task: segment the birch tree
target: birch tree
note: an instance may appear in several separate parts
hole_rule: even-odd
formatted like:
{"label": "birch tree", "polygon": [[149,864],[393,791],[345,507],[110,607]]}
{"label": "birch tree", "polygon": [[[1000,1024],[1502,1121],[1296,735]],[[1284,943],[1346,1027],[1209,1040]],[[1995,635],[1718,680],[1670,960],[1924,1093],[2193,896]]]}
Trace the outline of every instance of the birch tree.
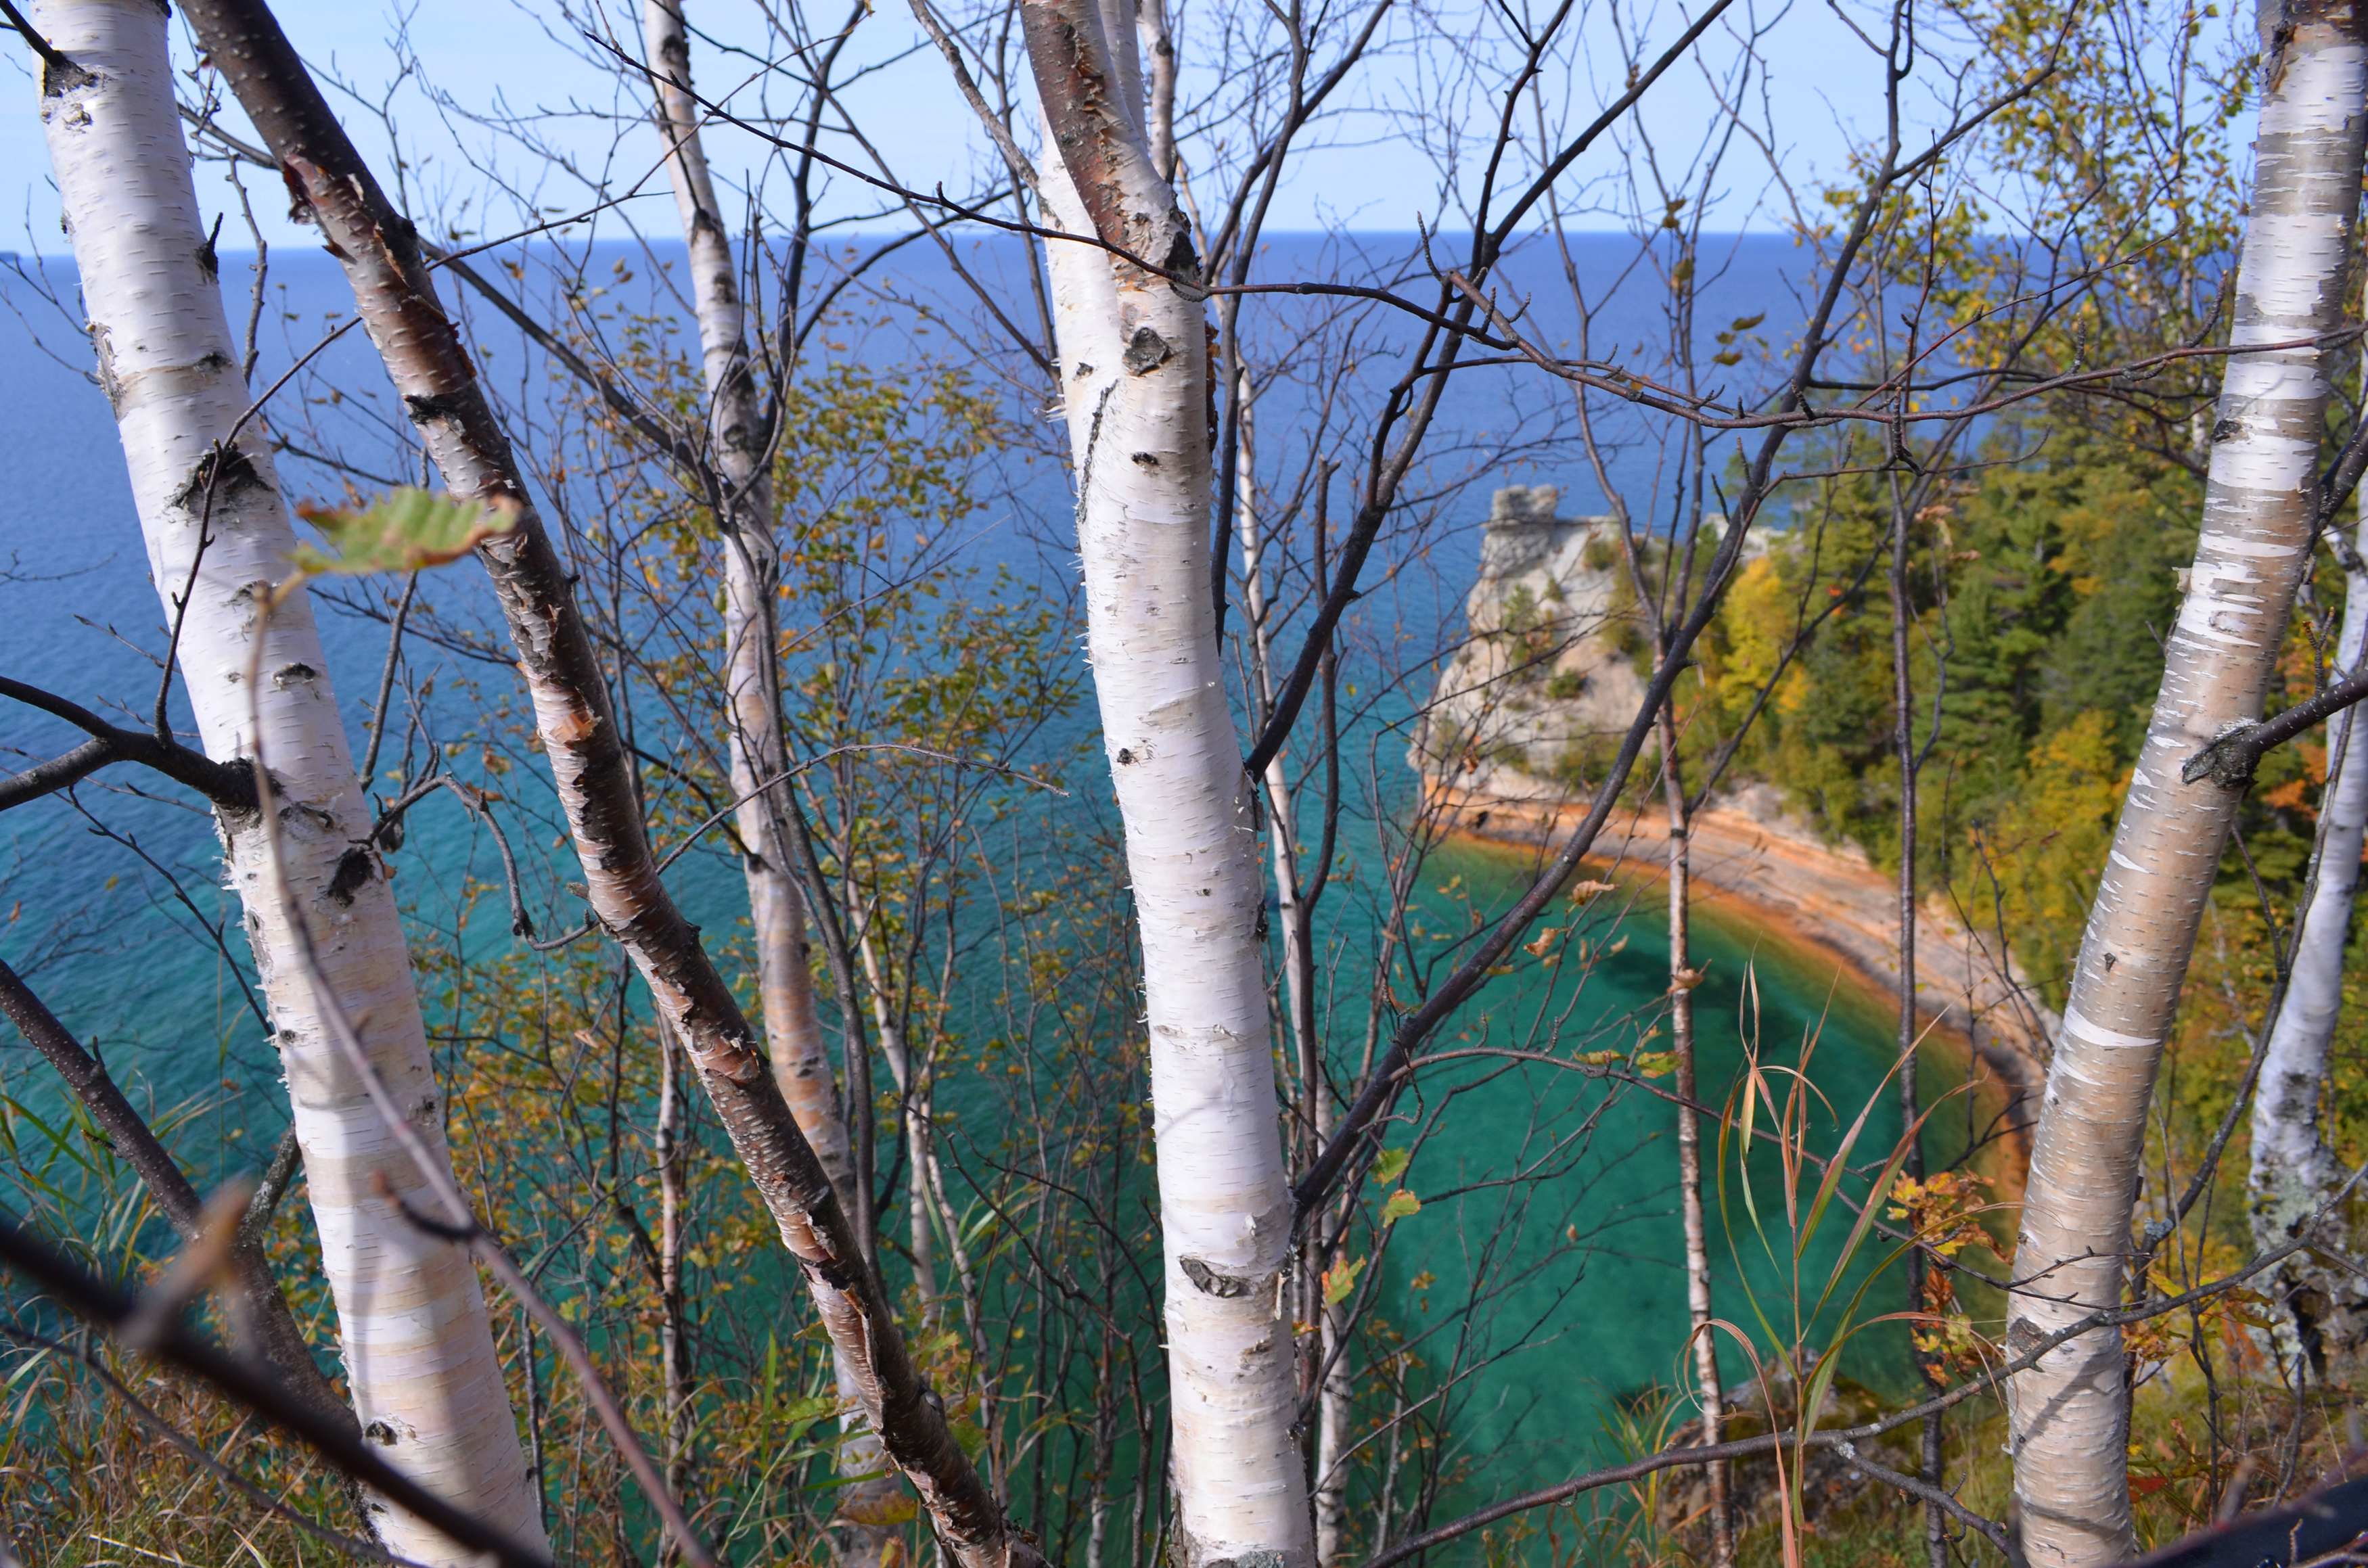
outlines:
{"label": "birch tree", "polygon": [[[2314,540],[2317,466],[2333,360],[2323,339],[2340,327],[2359,197],[2368,58],[2351,6],[2305,0],[2262,9],[2263,94],[2248,222],[2238,267],[2229,357],[2214,430],[2202,533],[2179,617],[2168,638],[2164,678],[2082,942],[2034,1142],[2006,1342],[2010,1355],[2121,1299],[2149,1101],[2202,915],[2245,781],[2181,772],[2225,728],[2258,720]],[[2035,1568],[2076,1568],[2122,1560],[2136,1551],[2126,1474],[2129,1393],[2120,1334],[2092,1329],[2053,1350],[2009,1385],[2016,1489],[2026,1551]]]}
{"label": "birch tree", "polygon": [[1199,290],[1178,285],[1198,267],[1190,226],[1155,158],[1132,18],[1087,0],[1023,0],[1020,17],[1047,135],[1039,193],[1053,227],[1099,240],[1047,242],[1063,409],[1069,437],[1088,615],[1088,656],[1125,835],[1127,865],[1142,941],[1162,1235],[1178,1562],[1190,1568],[1247,1558],[1299,1568],[1314,1560],[1287,1300],[1293,1213],[1282,1157],[1264,976],[1263,898],[1253,810],[1218,650],[1210,580],[1212,462],[1207,326]]}
{"label": "birch tree", "polygon": [[[2343,965],[2368,819],[2368,728],[2359,724],[2357,707],[2340,712],[2328,725],[2329,779],[2320,807],[2326,820],[2315,875],[2282,1001],[2264,1050],[2251,1118],[2250,1211],[2255,1245],[2266,1251],[2303,1234],[2341,1187],[2347,1173],[2329,1143],[2321,1100],[2330,1069],[2329,1049],[2342,1003]],[[2286,1312],[2272,1334],[2292,1377],[2357,1352],[2368,1335],[2368,1307],[2355,1277],[2298,1252],[2279,1270],[2274,1290]],[[2336,660],[2346,676],[2360,675],[2368,646],[2368,572],[2357,551],[2368,548],[2368,503],[2347,565],[2344,610]],[[2328,1229],[2342,1237],[2338,1221]]]}
{"label": "birch tree", "polygon": [[[807,913],[798,885],[786,813],[800,809],[790,796],[778,653],[780,566],[769,427],[750,361],[739,269],[705,155],[683,12],[677,0],[644,0],[644,40],[666,166],[684,234],[708,402],[711,500],[724,548],[724,721],[768,1051],[776,1082],[850,1216],[868,1211],[856,1195],[848,1134],[819,1019],[808,952]],[[886,1460],[861,1412],[858,1366],[843,1351],[834,1356],[849,1431],[840,1455],[842,1474],[878,1477]],[[859,1521],[894,1492],[893,1479],[854,1483],[840,1512]],[[877,1560],[881,1539],[859,1522],[863,1559]],[[848,1094],[868,1094],[868,1086],[849,1079]]]}
{"label": "birch tree", "polygon": [[725,672],[724,719],[755,938],[765,1028],[776,1081],[845,1203],[849,1176],[848,1135],[818,1017],[808,955],[807,915],[779,803],[786,788],[775,608],[780,574],[768,426],[749,358],[739,269],[706,161],[691,81],[688,39],[680,6],[669,0],[645,0],[644,28],[658,126],[666,142],[666,168],[683,228],[706,389],[717,523],[724,540]]}
{"label": "birch tree", "polygon": [[188,0],[183,10],[344,268],[360,317],[427,452],[454,494],[518,507],[516,527],[479,552],[507,625],[579,865],[592,927],[618,940],[708,1090],[725,1131],[804,1280],[835,1347],[857,1363],[860,1402],[893,1462],[916,1487],[943,1551],[965,1568],[1009,1568],[1040,1561],[962,1448],[915,1365],[879,1275],[818,1157],[795,1120],[734,995],[660,878],[601,660],[575,600],[574,581],[547,532],[456,325],[438,302],[415,225],[395,211],[269,9],[256,0]]}
{"label": "birch tree", "polygon": [[[33,18],[73,65],[44,71],[41,110],[104,388],[115,410],[150,565],[207,754],[222,762],[268,751],[290,898],[308,923],[321,974],[362,1024],[370,1060],[445,1161],[438,1096],[399,914],[371,842],[372,816],[359,787],[312,611],[301,598],[261,621],[256,586],[287,578],[295,539],[265,433],[249,411],[176,113],[165,16],[159,7],[44,0]],[[466,1247],[410,1224],[396,1206],[427,1185],[328,1037],[295,946],[299,938],[269,881],[260,819],[252,812],[217,816],[231,882],[238,892],[287,1081],[356,1414],[390,1462],[483,1520],[525,1541],[542,1539],[476,1272]],[[400,1510],[376,1506],[376,1526],[390,1550],[428,1563],[474,1560]],[[259,634],[262,687],[248,689]]]}

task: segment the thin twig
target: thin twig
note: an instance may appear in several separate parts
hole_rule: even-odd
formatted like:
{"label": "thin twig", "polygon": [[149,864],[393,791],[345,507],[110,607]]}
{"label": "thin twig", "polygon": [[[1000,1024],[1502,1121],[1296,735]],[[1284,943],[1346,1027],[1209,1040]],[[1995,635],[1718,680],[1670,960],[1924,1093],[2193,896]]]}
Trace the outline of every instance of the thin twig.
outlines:
{"label": "thin twig", "polygon": [[1949,1491],[1890,1469],[1864,1456],[1851,1441],[1842,1440],[1833,1445],[1850,1464],[1877,1480],[1944,1510],[1987,1539],[2012,1564],[2018,1556],[2003,1526],[1969,1509]]}
{"label": "thin twig", "polygon": [[1019,769],[918,746],[887,743],[866,743],[839,745],[783,769],[711,814],[657,862],[655,872],[663,872],[705,834],[746,803],[764,794],[783,782],[838,756],[880,751],[906,753],[965,767],[971,767],[999,774],[1065,799],[1069,791]]}
{"label": "thin twig", "polygon": [[387,713],[398,664],[405,621],[416,593],[419,574],[416,570],[409,576],[393,619],[389,645],[373,709],[370,737],[363,760],[357,771],[359,781],[366,790],[372,779],[384,736]]}

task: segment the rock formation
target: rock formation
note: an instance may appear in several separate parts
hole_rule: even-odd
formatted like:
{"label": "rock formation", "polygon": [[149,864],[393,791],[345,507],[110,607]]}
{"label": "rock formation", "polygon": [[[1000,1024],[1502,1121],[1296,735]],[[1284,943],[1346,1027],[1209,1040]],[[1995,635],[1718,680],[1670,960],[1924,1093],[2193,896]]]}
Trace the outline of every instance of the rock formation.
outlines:
{"label": "rock formation", "polygon": [[[1425,803],[1443,828],[1519,844],[1555,843],[1580,817],[1645,697],[1649,649],[1613,519],[1558,517],[1555,486],[1516,486],[1496,491],[1482,543],[1479,574],[1466,599],[1467,639],[1443,665],[1408,758],[1424,781]],[[1875,989],[1897,995],[1897,890],[1856,845],[1829,845],[1768,783],[1734,779],[1692,819],[1691,860],[1699,893],[1744,904],[1748,919],[1828,955]],[[1968,1044],[2000,1082],[2007,1124],[2019,1132],[2032,1116],[2057,1018],[2013,967],[1995,932],[1970,929],[1937,892],[1918,915],[1918,1006],[1941,1028]],[[1653,877],[1661,874],[1666,827],[1657,799],[1611,818],[1592,858]],[[1649,745],[1637,767],[1648,785],[1656,761]],[[1658,556],[1639,541],[1646,574],[1658,571]]]}
{"label": "rock formation", "polygon": [[1646,643],[1612,517],[1560,518],[1556,486],[1512,486],[1496,491],[1483,540],[1478,578],[1466,599],[1468,639],[1447,663],[1415,741],[1410,762],[1426,778],[1508,801],[1558,800],[1597,782],[1645,694],[1638,657]]}

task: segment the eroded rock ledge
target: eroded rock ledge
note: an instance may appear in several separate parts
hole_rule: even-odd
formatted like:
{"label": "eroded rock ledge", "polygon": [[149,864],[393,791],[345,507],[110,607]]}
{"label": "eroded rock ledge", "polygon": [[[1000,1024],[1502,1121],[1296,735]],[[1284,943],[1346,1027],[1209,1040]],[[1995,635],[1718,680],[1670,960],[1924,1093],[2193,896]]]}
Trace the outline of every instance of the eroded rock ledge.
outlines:
{"label": "eroded rock ledge", "polygon": [[[1424,779],[1426,801],[1446,830],[1522,846],[1557,844],[1585,813],[1588,787],[1633,719],[1645,688],[1637,668],[1639,630],[1612,518],[1560,518],[1553,486],[1500,489],[1493,500],[1477,580],[1466,600],[1470,639],[1444,666],[1408,759]],[[1747,924],[1827,954],[1864,986],[1896,998],[1900,985],[1896,886],[1855,846],[1827,844],[1765,783],[1750,783],[1714,800],[1693,820],[1691,862],[1697,887]],[[2006,1091],[2012,1142],[2023,1143],[2035,1116],[2057,1019],[2011,962],[1996,933],[1975,931],[1937,895],[1918,915],[1917,1006],[1930,1022],[1973,1051]],[[1667,824],[1658,811],[1614,816],[1591,858],[1631,875],[1658,876],[1666,860]]]}

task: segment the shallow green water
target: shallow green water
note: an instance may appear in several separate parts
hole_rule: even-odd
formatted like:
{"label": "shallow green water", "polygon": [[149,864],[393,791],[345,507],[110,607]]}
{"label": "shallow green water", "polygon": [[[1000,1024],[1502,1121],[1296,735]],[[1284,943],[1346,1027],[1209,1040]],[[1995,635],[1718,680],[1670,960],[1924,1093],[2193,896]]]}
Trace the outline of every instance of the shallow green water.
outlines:
{"label": "shallow green water", "polygon": [[[1442,1083],[1463,1081],[1466,1090],[1421,1145],[1403,1181],[1425,1204],[1397,1225],[1383,1252],[1378,1311],[1417,1346],[1433,1385],[1462,1377],[1452,1396],[1453,1441],[1487,1470],[1468,1500],[1454,1487],[1433,1517],[1618,1457],[1615,1413],[1645,1389],[1691,1382],[1677,1188],[1676,1108],[1666,1098],[1562,1069],[1473,1061],[1434,1068],[1426,1099],[1436,1108]],[[1726,1104],[1753,1042],[1780,1102],[1805,1052],[1816,1094],[1808,1142],[1823,1154],[1872,1100],[1850,1161],[1872,1176],[1899,1138],[1894,1018],[1887,1006],[1820,958],[1726,903],[1694,915],[1691,957],[1707,977],[1694,992],[1701,1102]],[[1575,953],[1552,969],[1531,957],[1489,989],[1448,1050],[1511,1045],[1560,1056],[1633,1049],[1657,1020],[1668,975],[1665,893],[1658,881],[1623,877],[1622,892],[1597,898],[1579,934],[1596,956],[1585,965]],[[1731,1149],[1725,1162],[1725,1197],[1709,1192],[1714,1314],[1749,1335],[1762,1358],[1794,1342],[1830,1345],[1882,1244],[1840,1256],[1854,1216],[1835,1203],[1795,1260],[1779,1160],[1765,1151],[1750,1164],[1757,1228]],[[1456,894],[1468,891],[1481,908],[1501,908],[1528,880],[1530,853],[1463,843],[1440,852],[1423,889],[1429,924],[1461,926]],[[1898,1392],[1911,1374],[1903,1334],[1887,1324],[1851,1340],[1844,1375]],[[1867,1291],[1858,1321],[1900,1308],[1905,1285],[1896,1269]],[[1919,1054],[1927,1104],[1964,1069],[1930,1046]],[[1945,1161],[1964,1145],[1962,1115],[1932,1120],[1927,1157]],[[1474,1274],[1513,1276],[1475,1310],[1458,1313]],[[1722,1371],[1729,1383],[1751,1375],[1748,1357],[1722,1335]],[[1584,1119],[1590,1131],[1554,1157],[1550,1146]],[[1537,1178],[1520,1187],[1486,1186],[1528,1167]],[[1720,1161],[1714,1127],[1706,1131],[1705,1171]],[[1802,1210],[1815,1198],[1816,1171],[1801,1178]],[[1869,1185],[1864,1175],[1844,1185],[1854,1198]],[[1666,1051],[1666,1030],[1641,1049]]]}
{"label": "shallow green water", "polygon": [[[1688,1326],[1676,1193],[1675,1114],[1667,1075],[1620,1089],[1566,1065],[1581,1052],[1630,1052],[1656,1023],[1667,983],[1666,912],[1648,868],[1575,917],[1565,908],[1547,918],[1587,944],[1551,968],[1528,954],[1441,1038],[1443,1051],[1510,1047],[1558,1059],[1557,1067],[1472,1058],[1428,1069],[1408,1110],[1431,1121],[1394,1131],[1387,1144],[1417,1151],[1401,1179],[1424,1205],[1395,1226],[1376,1267],[1372,1311],[1421,1360],[1407,1385],[1447,1422],[1451,1452],[1485,1465],[1485,1473],[1444,1492],[1433,1519],[1619,1457],[1618,1414],[1644,1390],[1682,1383]],[[1764,1071],[1798,1065],[1806,1043],[1820,1105],[1809,1136],[1823,1153],[1863,1105],[1874,1101],[1853,1163],[1879,1165],[1898,1135],[1889,1009],[1824,960],[1727,903],[1696,911],[1693,942],[1701,1100],[1725,1104],[1755,1040]],[[171,1021],[151,1015],[118,1057],[163,1105],[202,1099],[208,1109],[176,1127],[176,1145],[194,1167],[243,1165],[276,1133],[285,1113],[259,1034],[221,990],[220,959],[187,939],[162,944],[141,989],[186,999]],[[1730,1157],[1725,1213],[1711,1214],[1714,1307],[1767,1357],[1798,1338],[1822,1347],[1870,1259],[1838,1256],[1852,1216],[1837,1207],[1795,1266],[1776,1162],[1763,1155],[1752,1164],[1758,1232]],[[1433,855],[1417,903],[1425,945],[1511,903],[1528,881],[1530,852],[1456,842]],[[463,825],[423,823],[406,882],[424,892],[486,856]],[[727,866],[693,856],[677,870],[678,891],[712,931],[728,931],[738,915],[739,889]],[[1847,1373],[1886,1392],[1905,1391],[1904,1336],[1879,1330],[1854,1341]],[[68,988],[62,1003],[102,1014],[121,994]],[[40,1069],[23,1062],[6,1087],[48,1100]],[[1876,1282],[1861,1316],[1898,1307],[1897,1277]],[[1730,1338],[1720,1349],[1729,1382],[1749,1376],[1750,1358]],[[1925,1080],[1937,1089],[1963,1067],[1930,1052]],[[1845,1282],[1821,1320],[1801,1322],[1838,1273]],[[470,945],[505,946],[507,935],[489,920]],[[1936,1160],[1953,1153],[1945,1129],[1929,1146]],[[1667,1036],[1641,1040],[1643,1051],[1667,1050]]]}

